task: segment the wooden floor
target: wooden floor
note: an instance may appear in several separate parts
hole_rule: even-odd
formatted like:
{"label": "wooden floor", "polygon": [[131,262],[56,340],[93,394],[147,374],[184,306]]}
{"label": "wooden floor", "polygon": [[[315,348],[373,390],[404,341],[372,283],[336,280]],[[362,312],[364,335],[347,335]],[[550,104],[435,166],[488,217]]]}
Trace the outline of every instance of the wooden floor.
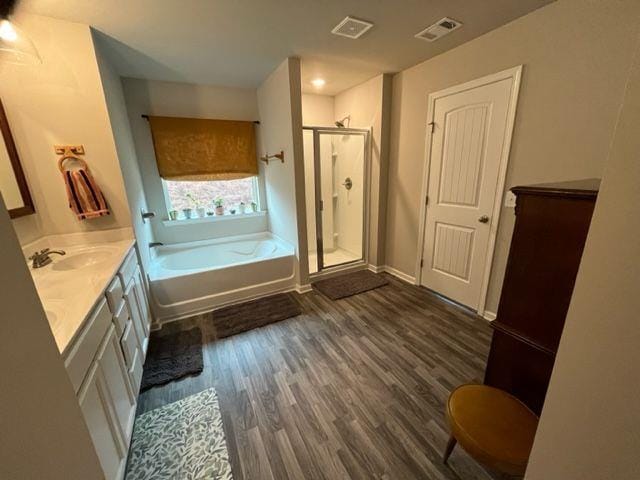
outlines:
{"label": "wooden floor", "polygon": [[233,473],[235,479],[436,479],[481,479],[500,478],[490,476],[458,447],[450,458],[448,467],[440,459],[448,437],[443,407],[450,391],[463,382],[481,382],[490,341],[490,329],[485,321],[441,300],[423,288],[412,286],[388,275],[390,285],[337,301],[332,301],[315,292],[294,296],[304,310],[301,316],[221,340],[212,339],[212,329],[203,316],[172,324],[164,328],[186,328],[196,324],[202,328],[204,339],[204,371],[197,377],[186,378],[141,394],[138,413],[150,410],[213,386],[218,393]]}

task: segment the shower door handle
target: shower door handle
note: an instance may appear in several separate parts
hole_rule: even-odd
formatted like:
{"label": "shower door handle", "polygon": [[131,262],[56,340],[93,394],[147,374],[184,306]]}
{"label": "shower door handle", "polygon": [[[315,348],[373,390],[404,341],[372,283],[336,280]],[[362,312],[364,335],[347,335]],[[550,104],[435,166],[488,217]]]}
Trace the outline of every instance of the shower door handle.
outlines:
{"label": "shower door handle", "polygon": [[348,190],[349,190],[353,187],[353,183],[350,177],[347,177],[343,183],[341,184]]}

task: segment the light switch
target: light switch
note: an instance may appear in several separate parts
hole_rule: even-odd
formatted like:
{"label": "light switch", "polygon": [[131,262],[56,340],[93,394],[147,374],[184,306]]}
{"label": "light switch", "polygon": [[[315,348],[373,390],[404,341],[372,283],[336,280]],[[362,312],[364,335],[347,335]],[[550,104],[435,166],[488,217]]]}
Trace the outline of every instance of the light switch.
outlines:
{"label": "light switch", "polygon": [[504,206],[508,208],[515,208],[516,202],[516,195],[510,190],[509,189],[506,193],[505,197]]}

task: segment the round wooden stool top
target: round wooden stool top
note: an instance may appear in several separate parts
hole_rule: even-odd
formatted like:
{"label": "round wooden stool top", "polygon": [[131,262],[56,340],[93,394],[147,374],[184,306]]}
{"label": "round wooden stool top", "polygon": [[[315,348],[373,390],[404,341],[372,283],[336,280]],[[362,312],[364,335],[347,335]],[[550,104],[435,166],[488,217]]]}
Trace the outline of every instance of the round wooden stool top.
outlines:
{"label": "round wooden stool top", "polygon": [[452,392],[448,400],[446,412],[453,436],[464,449],[479,462],[500,472],[515,475],[523,475],[525,471],[537,427],[538,417],[520,401],[508,393],[496,388],[484,385],[469,384],[460,386]]}

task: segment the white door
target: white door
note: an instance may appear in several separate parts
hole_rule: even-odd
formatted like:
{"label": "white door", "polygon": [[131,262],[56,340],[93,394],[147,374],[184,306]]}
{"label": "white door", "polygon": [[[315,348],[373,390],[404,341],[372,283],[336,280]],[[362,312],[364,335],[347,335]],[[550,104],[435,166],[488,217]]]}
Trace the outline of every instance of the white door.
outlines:
{"label": "white door", "polygon": [[489,253],[492,223],[498,219],[492,218],[496,199],[501,197],[508,150],[504,143],[510,141],[513,117],[510,102],[516,103],[513,89],[518,87],[513,77],[484,83],[477,82],[435,94],[431,110],[433,124],[430,149],[426,213],[421,268],[421,284],[466,306],[476,309],[485,302],[481,297]]}

